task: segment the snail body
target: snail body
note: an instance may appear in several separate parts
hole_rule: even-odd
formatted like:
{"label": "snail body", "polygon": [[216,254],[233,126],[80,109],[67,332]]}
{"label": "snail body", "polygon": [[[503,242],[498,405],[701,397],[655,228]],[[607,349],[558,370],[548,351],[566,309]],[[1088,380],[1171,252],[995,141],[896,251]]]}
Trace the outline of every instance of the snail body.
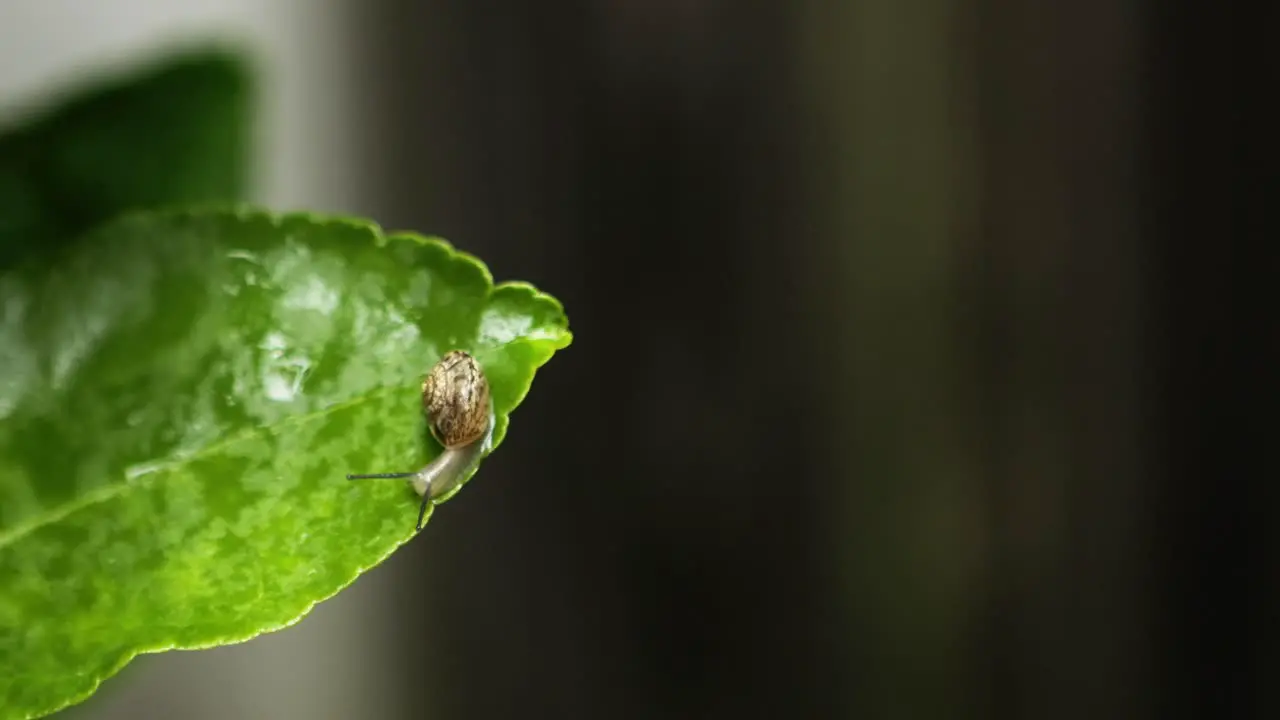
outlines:
{"label": "snail body", "polygon": [[493,421],[492,404],[488,382],[478,362],[464,350],[454,350],[446,353],[431,369],[422,382],[422,404],[430,432],[445,449],[442,453],[417,472],[361,474],[347,476],[348,480],[378,478],[410,478],[412,487],[423,498],[416,529],[421,530],[427,509],[436,497],[453,486],[480,458],[488,447]]}

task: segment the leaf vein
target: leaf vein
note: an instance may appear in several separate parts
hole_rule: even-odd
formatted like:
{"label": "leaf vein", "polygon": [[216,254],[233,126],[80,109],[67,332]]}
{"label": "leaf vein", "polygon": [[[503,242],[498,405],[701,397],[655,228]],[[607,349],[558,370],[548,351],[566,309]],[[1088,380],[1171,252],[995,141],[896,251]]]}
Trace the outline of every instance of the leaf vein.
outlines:
{"label": "leaf vein", "polygon": [[117,482],[92,490],[56,508],[38,513],[32,520],[18,524],[6,532],[0,532],[0,551],[5,549],[41,527],[61,520],[83,509],[107,502],[132,489],[147,489],[169,473],[239,443],[264,436],[285,428],[315,420],[344,409],[357,406],[393,391],[402,391],[413,386],[412,382],[401,385],[383,386],[314,411],[290,416],[273,425],[257,425],[236,432],[227,437],[220,438],[196,450],[169,461],[159,464],[154,472],[148,473],[141,480]]}

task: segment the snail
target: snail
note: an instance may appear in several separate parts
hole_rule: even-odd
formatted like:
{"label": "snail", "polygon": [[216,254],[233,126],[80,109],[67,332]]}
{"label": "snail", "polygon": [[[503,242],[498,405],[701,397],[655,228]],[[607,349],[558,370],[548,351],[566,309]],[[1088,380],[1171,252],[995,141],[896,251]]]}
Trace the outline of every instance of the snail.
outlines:
{"label": "snail", "polygon": [[422,400],[430,431],[444,447],[444,451],[419,471],[391,473],[349,474],[346,479],[410,479],[414,490],[423,498],[416,529],[422,529],[426,511],[434,499],[434,490],[451,487],[462,474],[473,466],[488,446],[492,424],[491,398],[488,382],[478,362],[466,351],[454,350],[445,354],[431,369],[422,382]]}

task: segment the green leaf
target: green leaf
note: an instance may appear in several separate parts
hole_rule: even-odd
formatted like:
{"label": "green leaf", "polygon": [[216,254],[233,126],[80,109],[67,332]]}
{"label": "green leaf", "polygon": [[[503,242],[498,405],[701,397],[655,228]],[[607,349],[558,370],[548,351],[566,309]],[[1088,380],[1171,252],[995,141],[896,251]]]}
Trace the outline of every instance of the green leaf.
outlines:
{"label": "green leaf", "polygon": [[125,211],[168,205],[243,200],[251,160],[252,78],[245,60],[226,51],[188,52],[127,73],[102,79],[30,118],[26,124],[0,136],[0,269],[11,267],[32,252],[47,253]]}
{"label": "green leaf", "polygon": [[491,384],[496,421],[492,445],[502,443],[510,414],[528,392],[535,370],[572,341],[558,301],[524,283],[493,284],[485,265],[440,240],[407,234],[385,235],[367,222],[243,211],[134,214],[114,221],[52,259],[0,275],[0,718],[39,716],[83,699],[139,652],[224,645],[288,626],[413,537],[419,499],[405,482],[347,482],[348,472],[415,470],[439,452],[421,414],[420,383],[424,372],[449,349],[468,349],[481,363]]}

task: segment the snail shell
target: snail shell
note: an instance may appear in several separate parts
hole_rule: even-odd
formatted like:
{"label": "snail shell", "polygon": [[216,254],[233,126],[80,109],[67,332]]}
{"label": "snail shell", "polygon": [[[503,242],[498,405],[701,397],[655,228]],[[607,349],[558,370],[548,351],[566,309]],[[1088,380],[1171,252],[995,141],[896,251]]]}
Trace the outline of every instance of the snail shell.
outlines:
{"label": "snail shell", "polygon": [[490,421],[490,389],[486,378],[478,362],[466,351],[454,350],[443,356],[430,371],[422,383],[422,403],[432,433],[445,448],[456,448],[472,444],[487,433]]}

